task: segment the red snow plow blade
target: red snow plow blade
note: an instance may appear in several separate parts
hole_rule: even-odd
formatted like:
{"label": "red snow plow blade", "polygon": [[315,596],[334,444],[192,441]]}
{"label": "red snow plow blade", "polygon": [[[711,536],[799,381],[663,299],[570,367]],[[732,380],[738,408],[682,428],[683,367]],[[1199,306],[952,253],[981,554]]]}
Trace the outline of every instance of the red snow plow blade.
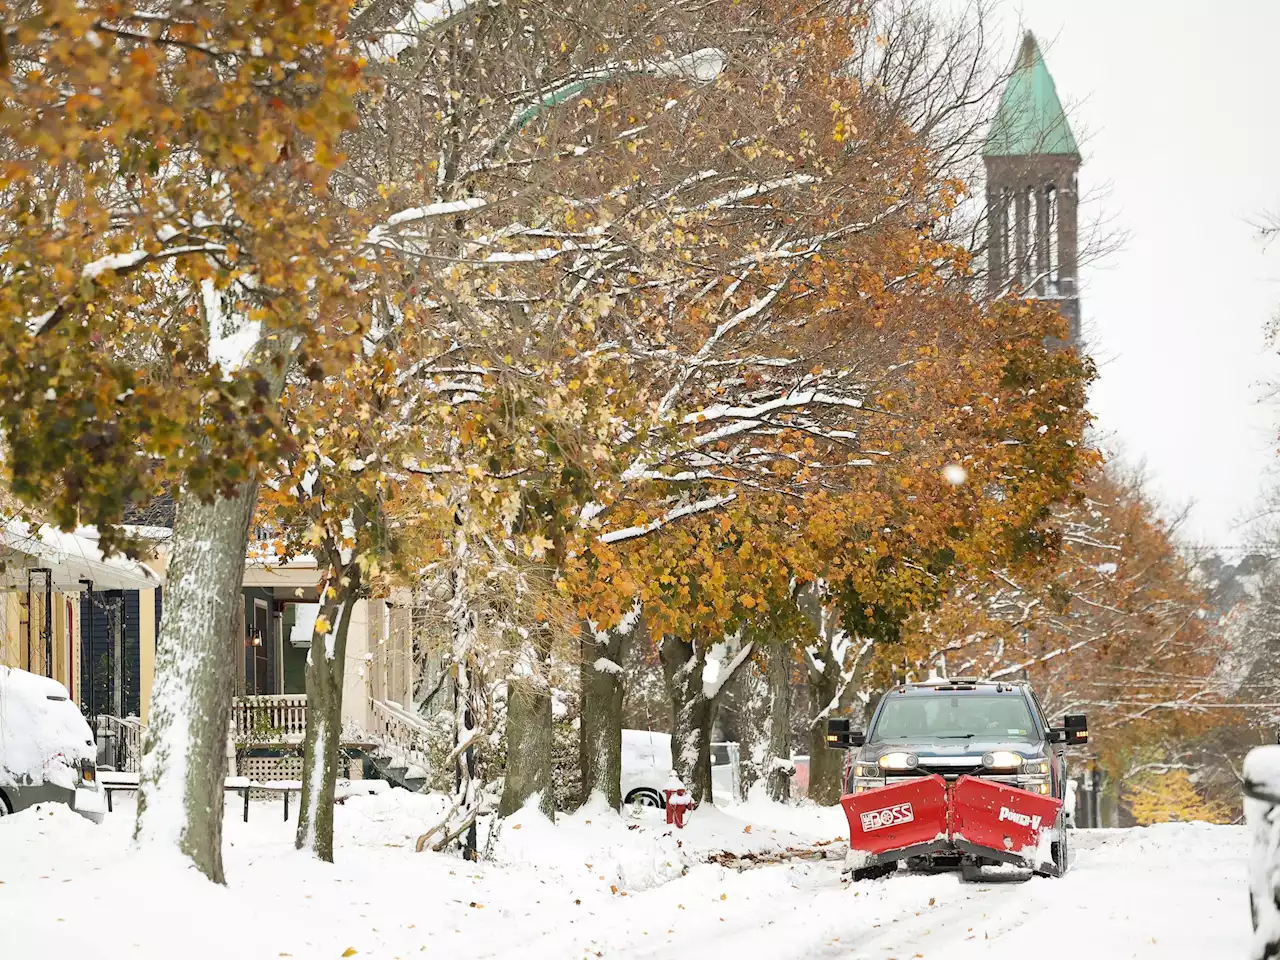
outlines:
{"label": "red snow plow blade", "polygon": [[850,825],[851,848],[877,855],[930,843],[947,835],[948,806],[946,781],[940,775],[928,775],[858,794],[845,795],[841,801]]}
{"label": "red snow plow blade", "polygon": [[850,849],[869,855],[871,863],[884,863],[921,854],[961,853],[1039,868],[1038,848],[1042,832],[1054,830],[1062,801],[982,778],[962,776],[952,784],[935,774],[904,780],[855,795],[845,795],[841,801],[850,825]]}
{"label": "red snow plow blade", "polygon": [[1035,794],[1012,786],[976,777],[961,776],[951,788],[951,832],[954,843],[983,849],[974,852],[996,851],[1003,855],[1015,854],[1032,866],[1036,866],[1036,853],[1042,833],[1054,829],[1062,801],[1053,797]]}

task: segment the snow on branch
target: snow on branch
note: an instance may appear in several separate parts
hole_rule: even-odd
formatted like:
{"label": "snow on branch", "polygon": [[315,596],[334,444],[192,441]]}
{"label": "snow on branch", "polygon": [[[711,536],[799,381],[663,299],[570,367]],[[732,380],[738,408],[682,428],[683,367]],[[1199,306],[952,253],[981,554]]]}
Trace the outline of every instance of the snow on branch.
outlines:
{"label": "snow on branch", "polygon": [[701,211],[714,211],[730,204],[760,196],[785,187],[813,184],[819,182],[818,178],[809,174],[795,174],[788,177],[765,181],[733,190],[702,203],[686,207],[676,208],[672,213],[679,215]]}
{"label": "snow on branch", "polygon": [[203,279],[200,286],[208,333],[208,358],[211,363],[218,363],[225,378],[244,367],[261,338],[262,323],[258,321],[250,321],[244,314],[226,311],[222,293],[218,291],[212,279]]}
{"label": "snow on branch", "polygon": [[[102,274],[111,271],[124,275],[145,264],[190,253],[221,252],[226,250],[226,245],[207,243],[167,248],[153,254],[143,249],[107,255],[85,265],[81,271],[81,278],[95,283]],[[34,336],[39,336],[59,323],[66,314],[69,300],[48,311],[25,321],[29,332]]]}
{"label": "snow on branch", "polygon": [[660,415],[667,414],[693,374],[707,359],[719,343],[731,332],[743,323],[757,316],[774,302],[790,279],[789,277],[770,287],[767,293],[720,324],[681,372],[672,386],[661,400],[658,411]]}
{"label": "snow on branch", "polygon": [[714,496],[692,503],[682,505],[649,522],[605,533],[600,536],[599,540],[604,543],[616,543],[643,536],[682,518],[716,509],[737,499],[738,494],[734,493],[720,496]]}
{"label": "snow on branch", "polygon": [[862,399],[842,397],[814,389],[794,392],[751,406],[734,406],[719,404],[685,416],[681,423],[692,424],[727,419],[735,421],[697,437],[693,442],[697,446],[704,446],[754,429],[763,425],[768,414],[779,410],[803,407],[810,405],[839,406],[856,409],[863,409]]}
{"label": "snow on branch", "polygon": [[[754,649],[754,641],[750,641],[742,646],[727,664],[716,661],[709,660],[704,670],[703,685],[703,695],[709,700],[714,700],[726,684],[751,655]],[[713,663],[716,669],[712,671]]]}
{"label": "snow on branch", "polygon": [[448,24],[479,4],[480,0],[417,0],[407,15],[392,27],[384,32],[374,40],[360,45],[371,57],[392,60],[405,50],[416,45],[416,40],[421,33]]}
{"label": "snow on branch", "polygon": [[107,255],[87,264],[82,268],[81,277],[88,279],[96,279],[103,273],[109,270],[122,272],[150,261],[168,258],[194,252],[217,252],[227,250],[224,244],[199,244],[168,248],[153,254],[143,249],[122,253]]}
{"label": "snow on branch", "polygon": [[394,230],[403,224],[433,218],[478,210],[488,205],[488,200],[478,197],[449,201],[442,201],[423,206],[407,208],[392,215],[385,222],[370,229],[365,243],[370,246],[385,246],[388,232]]}

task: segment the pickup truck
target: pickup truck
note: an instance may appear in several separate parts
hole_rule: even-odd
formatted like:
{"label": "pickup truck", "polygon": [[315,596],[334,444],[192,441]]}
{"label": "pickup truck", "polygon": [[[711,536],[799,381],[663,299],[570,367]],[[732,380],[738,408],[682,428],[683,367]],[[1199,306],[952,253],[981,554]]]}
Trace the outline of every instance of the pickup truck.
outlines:
{"label": "pickup truck", "polygon": [[846,751],[843,805],[850,825],[850,848],[845,867],[856,881],[890,874],[905,860],[909,869],[960,869],[966,880],[978,879],[983,867],[1007,863],[1046,876],[1062,876],[1068,868],[1066,747],[1088,742],[1087,718],[1068,715],[1059,726],[1051,726],[1032,688],[1026,682],[962,678],[903,684],[888,691],[878,703],[866,732],[853,730],[848,719],[833,718],[828,721],[827,746]]}

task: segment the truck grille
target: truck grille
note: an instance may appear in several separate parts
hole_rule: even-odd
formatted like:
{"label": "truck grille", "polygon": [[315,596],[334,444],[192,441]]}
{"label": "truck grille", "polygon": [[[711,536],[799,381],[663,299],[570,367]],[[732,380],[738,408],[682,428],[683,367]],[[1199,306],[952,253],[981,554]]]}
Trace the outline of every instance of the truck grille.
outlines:
{"label": "truck grille", "polygon": [[934,774],[942,775],[947,781],[953,781],[964,775],[982,777],[993,781],[1017,785],[1017,774],[995,775],[984,773],[984,768],[980,762],[963,766],[951,765],[930,765],[923,759],[914,771],[895,771],[886,774],[886,783]]}

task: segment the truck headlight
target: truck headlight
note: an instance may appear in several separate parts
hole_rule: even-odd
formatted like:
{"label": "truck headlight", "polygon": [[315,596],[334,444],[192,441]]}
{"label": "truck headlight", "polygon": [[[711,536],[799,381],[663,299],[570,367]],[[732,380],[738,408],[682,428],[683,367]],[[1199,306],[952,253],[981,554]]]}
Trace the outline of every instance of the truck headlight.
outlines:
{"label": "truck headlight", "polygon": [[1022,767],[1024,760],[1022,756],[1011,751],[995,751],[984,754],[982,760],[984,767],[993,770],[1017,770]]}
{"label": "truck headlight", "polygon": [[871,764],[855,763],[854,768],[854,776],[857,778],[881,778],[881,770],[877,764]]}
{"label": "truck headlight", "polygon": [[85,782],[96,782],[96,765],[93,760],[83,759],[80,762],[80,769],[81,779]]}
{"label": "truck headlight", "polygon": [[1049,764],[1047,760],[1035,760],[1022,763],[1021,772],[1028,775],[1043,775],[1049,773]]}
{"label": "truck headlight", "polygon": [[915,754],[903,752],[893,752],[881,756],[878,761],[879,767],[885,770],[912,770],[918,766],[918,758]]}

